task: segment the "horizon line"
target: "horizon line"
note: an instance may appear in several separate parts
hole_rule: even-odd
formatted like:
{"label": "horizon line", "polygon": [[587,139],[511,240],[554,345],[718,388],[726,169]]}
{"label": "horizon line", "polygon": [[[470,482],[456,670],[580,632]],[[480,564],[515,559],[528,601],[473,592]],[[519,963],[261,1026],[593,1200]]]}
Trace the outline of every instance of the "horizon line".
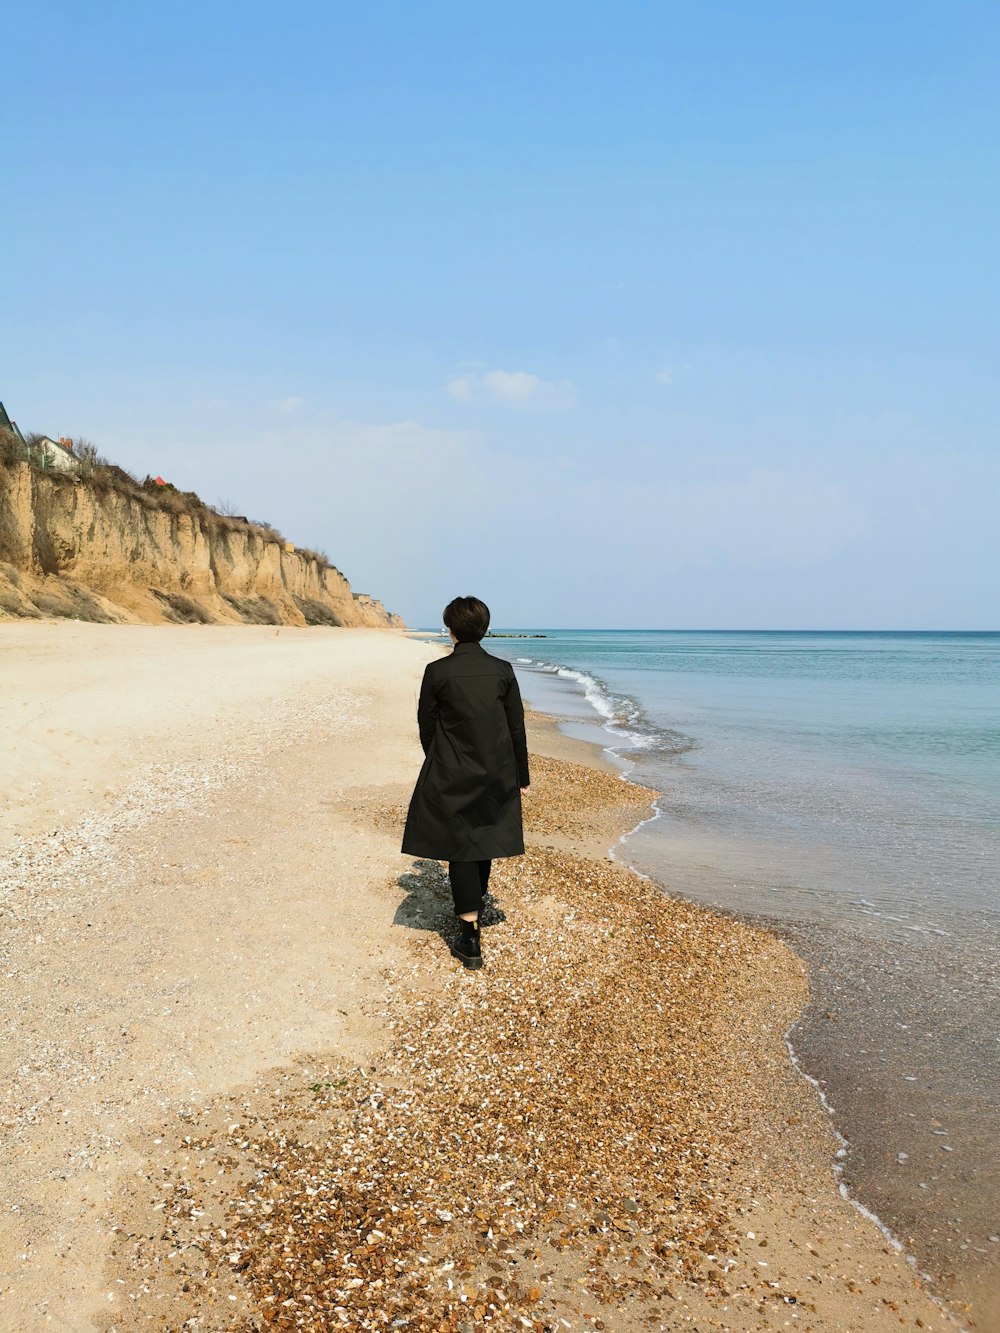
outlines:
{"label": "horizon line", "polygon": [[[487,632],[486,638],[493,634],[525,632],[536,633],[545,630],[555,632],[657,633],[830,634],[965,634],[969,635],[1000,634],[1000,628],[896,628],[818,627],[800,628],[784,627],[696,627],[670,626],[648,627],[606,626],[562,626],[550,625],[528,626],[503,626]],[[412,626],[413,632],[440,633],[439,629],[417,626]]]}

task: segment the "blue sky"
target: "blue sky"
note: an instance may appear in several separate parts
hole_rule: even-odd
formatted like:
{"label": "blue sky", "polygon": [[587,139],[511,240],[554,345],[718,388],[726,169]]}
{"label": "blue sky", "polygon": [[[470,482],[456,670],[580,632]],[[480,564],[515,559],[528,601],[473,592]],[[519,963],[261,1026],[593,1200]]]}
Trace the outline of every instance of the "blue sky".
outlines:
{"label": "blue sky", "polygon": [[23,428],[87,437],[132,471],[158,473],[325,550],[353,581],[417,624],[434,624],[450,596],[471,591],[492,604],[495,625],[719,627],[997,627],[1000,571],[995,534],[1000,477],[997,280],[1000,8],[994,4],[197,3],[88,3],[25,5],[5,18],[3,289],[0,396]]}

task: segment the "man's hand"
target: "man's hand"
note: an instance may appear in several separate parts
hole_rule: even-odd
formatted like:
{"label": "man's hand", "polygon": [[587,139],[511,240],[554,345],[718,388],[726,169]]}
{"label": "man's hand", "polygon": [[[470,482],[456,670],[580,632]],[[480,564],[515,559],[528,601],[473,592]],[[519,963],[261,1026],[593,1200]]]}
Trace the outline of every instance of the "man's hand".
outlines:
{"label": "man's hand", "polygon": [[529,790],[529,786],[520,787],[520,791],[522,795],[526,795]]}

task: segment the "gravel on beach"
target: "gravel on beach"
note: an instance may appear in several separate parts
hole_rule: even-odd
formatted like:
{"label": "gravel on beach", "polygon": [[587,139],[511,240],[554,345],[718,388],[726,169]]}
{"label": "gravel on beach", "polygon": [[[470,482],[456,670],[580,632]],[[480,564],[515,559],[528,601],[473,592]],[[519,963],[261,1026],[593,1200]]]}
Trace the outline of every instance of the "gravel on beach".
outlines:
{"label": "gravel on beach", "polygon": [[[489,1329],[566,1330],[660,1328],[944,1329],[948,1324],[889,1245],[836,1194],[829,1166],[835,1144],[811,1092],[790,1068],[782,1036],[807,994],[802,965],[773,936],[673,898],[622,866],[566,851],[565,840],[585,834],[588,820],[633,822],[652,794],[589,767],[548,758],[537,762],[526,822],[531,842],[525,858],[495,864],[482,972],[468,974],[447,954],[453,926],[447,879],[438,862],[409,863],[395,922],[411,930],[408,964],[386,971],[384,1005],[393,1040],[384,1055],[360,1066],[313,1057],[168,1122],[123,1215],[114,1266],[130,1304],[106,1329],[404,1329],[464,1333]],[[352,817],[387,836],[398,835],[403,806],[377,790],[358,795]]]}

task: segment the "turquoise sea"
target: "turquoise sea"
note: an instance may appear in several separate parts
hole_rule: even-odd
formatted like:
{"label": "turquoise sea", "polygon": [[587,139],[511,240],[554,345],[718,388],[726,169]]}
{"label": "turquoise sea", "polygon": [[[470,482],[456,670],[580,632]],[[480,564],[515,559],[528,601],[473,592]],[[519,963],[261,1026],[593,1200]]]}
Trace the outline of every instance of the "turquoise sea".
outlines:
{"label": "turquoise sea", "polygon": [[[1000,634],[746,633],[547,631],[545,640],[492,640],[490,650],[515,661],[526,695],[540,706],[587,721],[600,716],[608,745],[638,764],[642,777],[667,790],[659,827],[629,840],[629,859],[655,864],[669,844],[671,886],[735,908],[826,920],[866,920],[912,932],[975,932],[1000,923],[997,877],[1000,847]],[[718,882],[713,889],[703,881],[707,858]]]}
{"label": "turquoise sea", "polygon": [[998,969],[1000,946],[1000,633],[741,632],[520,630],[543,638],[497,638],[483,646],[515,663],[526,701],[563,719],[564,729],[612,749],[632,777],[662,792],[655,817],[627,837],[615,854],[674,893],[764,922],[784,935],[809,964],[813,1002],[788,1037],[795,1058],[822,1087],[844,1142],[842,1184],[898,1236],[945,1294],[982,1304],[984,1292],[1000,1287],[1000,1140]]}

